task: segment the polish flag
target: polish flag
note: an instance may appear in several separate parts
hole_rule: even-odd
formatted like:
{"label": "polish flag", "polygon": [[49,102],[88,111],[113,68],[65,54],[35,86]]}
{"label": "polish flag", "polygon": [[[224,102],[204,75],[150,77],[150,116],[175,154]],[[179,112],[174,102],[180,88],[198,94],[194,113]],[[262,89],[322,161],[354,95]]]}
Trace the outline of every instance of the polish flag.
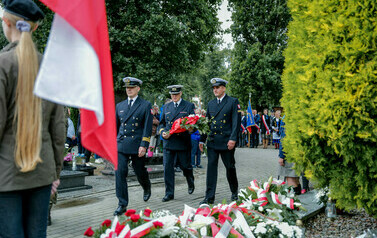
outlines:
{"label": "polish flag", "polygon": [[48,0],[39,0],[56,13],[54,19],[45,53],[35,85],[34,93],[38,96],[56,103],[79,108],[81,109],[81,136],[83,146],[89,150],[110,161],[117,169],[117,152],[114,97],[112,71],[106,13],[105,0],[80,0],[70,1]]}

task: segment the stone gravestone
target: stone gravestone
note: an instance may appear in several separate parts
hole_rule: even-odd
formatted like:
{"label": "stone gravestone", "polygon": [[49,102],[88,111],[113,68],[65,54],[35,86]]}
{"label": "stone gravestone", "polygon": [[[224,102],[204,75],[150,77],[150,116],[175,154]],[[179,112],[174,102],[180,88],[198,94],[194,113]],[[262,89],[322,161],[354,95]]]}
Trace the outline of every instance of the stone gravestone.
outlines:
{"label": "stone gravestone", "polygon": [[66,192],[84,189],[89,189],[93,187],[85,184],[85,177],[87,174],[86,172],[76,171],[62,170],[60,174],[60,184],[58,188],[59,193],[60,192]]}

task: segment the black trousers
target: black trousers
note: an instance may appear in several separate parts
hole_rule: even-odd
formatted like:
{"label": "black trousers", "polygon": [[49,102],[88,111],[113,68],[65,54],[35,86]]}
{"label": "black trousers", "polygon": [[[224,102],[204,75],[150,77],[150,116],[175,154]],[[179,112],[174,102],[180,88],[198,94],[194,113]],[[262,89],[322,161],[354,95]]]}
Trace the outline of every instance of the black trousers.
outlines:
{"label": "black trousers", "polygon": [[119,201],[119,205],[124,206],[128,206],[128,187],[127,183],[128,169],[128,162],[131,158],[133,168],[137,178],[140,184],[144,190],[150,188],[151,184],[149,179],[149,175],[145,166],[145,157],[140,157],[136,154],[125,154],[118,151],[118,168],[115,173],[116,179],[116,195]]}
{"label": "black trousers", "polygon": [[236,173],[235,161],[234,154],[236,149],[230,150],[216,150],[211,148],[207,148],[208,158],[207,172],[206,185],[207,186],[206,191],[206,198],[214,199],[215,197],[217,181],[218,173],[218,162],[220,154],[221,158],[226,169],[226,174],[230,189],[232,193],[238,193],[238,181]]}
{"label": "black trousers", "polygon": [[187,181],[192,180],[190,181],[194,181],[193,171],[191,163],[191,150],[178,151],[174,150],[164,149],[163,156],[164,173],[165,189],[165,195],[170,196],[174,196],[175,178],[175,173],[174,169],[175,161],[176,158],[177,162],[182,170],[183,172],[184,177],[185,175]]}
{"label": "black trousers", "polygon": [[253,149],[253,147],[256,148],[258,146],[259,142],[259,137],[258,130],[256,126],[252,126],[251,129],[252,127],[251,139],[251,143],[250,145]]}

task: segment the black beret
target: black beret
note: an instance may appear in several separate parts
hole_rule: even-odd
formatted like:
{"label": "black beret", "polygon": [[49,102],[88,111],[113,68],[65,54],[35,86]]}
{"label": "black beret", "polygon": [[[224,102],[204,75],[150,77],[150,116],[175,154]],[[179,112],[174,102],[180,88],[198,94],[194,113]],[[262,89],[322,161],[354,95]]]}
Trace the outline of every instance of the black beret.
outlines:
{"label": "black beret", "polygon": [[10,13],[22,18],[27,21],[30,21],[35,22],[43,19],[45,15],[44,14],[40,8],[31,0],[3,0],[4,10]]}

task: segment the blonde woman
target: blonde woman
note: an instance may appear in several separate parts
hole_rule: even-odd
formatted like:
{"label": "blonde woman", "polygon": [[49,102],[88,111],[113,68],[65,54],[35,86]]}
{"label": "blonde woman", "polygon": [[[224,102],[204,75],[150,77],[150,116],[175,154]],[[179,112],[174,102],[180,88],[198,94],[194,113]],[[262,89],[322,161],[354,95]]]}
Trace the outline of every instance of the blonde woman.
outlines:
{"label": "blonde woman", "polygon": [[34,82],[38,71],[41,58],[37,51],[31,36],[33,31],[37,28],[39,20],[43,19],[44,14],[32,0],[5,0],[2,21],[3,32],[10,43],[0,52],[0,237],[5,238],[11,237],[24,238],[22,237],[35,238],[46,237],[46,231],[49,201],[51,193],[55,193],[59,182],[58,177],[60,173],[64,150],[65,132],[65,125],[63,107],[42,100],[33,95]]}

